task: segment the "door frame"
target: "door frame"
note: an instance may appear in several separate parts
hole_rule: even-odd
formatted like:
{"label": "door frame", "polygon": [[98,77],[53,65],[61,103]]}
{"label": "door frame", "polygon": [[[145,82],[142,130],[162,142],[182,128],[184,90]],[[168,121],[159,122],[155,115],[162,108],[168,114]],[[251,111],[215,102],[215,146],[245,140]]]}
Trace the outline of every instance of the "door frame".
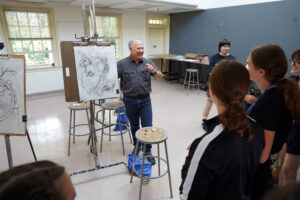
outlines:
{"label": "door frame", "polygon": [[[160,28],[158,29],[163,29],[164,33],[164,37],[163,38],[164,42],[163,47],[163,52],[164,54],[168,54],[169,52],[169,46],[170,28],[170,16],[168,15],[161,15],[147,14],[146,19],[146,48],[147,46],[146,57],[150,56],[149,55],[150,49],[150,41],[149,43],[150,35],[149,30],[151,29]],[[157,25],[151,24],[148,23],[149,20],[154,20],[163,20],[164,22],[164,24]]]}

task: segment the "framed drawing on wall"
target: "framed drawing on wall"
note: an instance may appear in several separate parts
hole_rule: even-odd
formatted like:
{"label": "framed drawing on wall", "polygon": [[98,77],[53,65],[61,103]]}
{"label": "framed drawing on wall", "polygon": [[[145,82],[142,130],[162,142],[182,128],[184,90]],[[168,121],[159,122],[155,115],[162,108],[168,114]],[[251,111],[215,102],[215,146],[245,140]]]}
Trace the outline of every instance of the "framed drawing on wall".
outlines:
{"label": "framed drawing on wall", "polygon": [[22,136],[26,135],[26,108],[25,75],[25,60],[24,55],[0,55],[0,135],[16,135]]}

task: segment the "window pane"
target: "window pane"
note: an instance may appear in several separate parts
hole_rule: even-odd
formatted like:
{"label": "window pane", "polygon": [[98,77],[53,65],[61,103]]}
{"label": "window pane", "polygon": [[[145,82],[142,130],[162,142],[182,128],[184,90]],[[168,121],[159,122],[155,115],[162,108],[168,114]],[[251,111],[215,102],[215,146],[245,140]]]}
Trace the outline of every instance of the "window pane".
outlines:
{"label": "window pane", "polygon": [[101,22],[102,20],[102,26],[105,26],[103,27],[108,26],[109,26],[109,17],[102,17]]}
{"label": "window pane", "polygon": [[8,27],[9,31],[9,37],[13,38],[17,38],[21,36],[20,35],[19,30],[17,26],[10,26]]}
{"label": "window pane", "polygon": [[97,32],[100,37],[102,37],[104,35],[104,31],[103,28],[99,27],[97,27]]}
{"label": "window pane", "polygon": [[40,40],[35,40],[33,41],[34,51],[42,51],[42,41]]}
{"label": "window pane", "polygon": [[49,53],[49,62],[50,64],[54,63],[53,54],[54,53]]}
{"label": "window pane", "polygon": [[110,17],[110,25],[114,27],[118,26],[117,25],[117,21],[116,17]]}
{"label": "window pane", "polygon": [[43,13],[39,13],[38,15],[39,21],[39,25],[42,26],[48,26],[48,19],[47,14]]}
{"label": "window pane", "polygon": [[34,38],[40,38],[40,34],[39,27],[32,27],[30,28],[31,30],[31,37]]}
{"label": "window pane", "polygon": [[20,28],[21,37],[26,38],[30,38],[30,32],[29,27],[25,26],[22,27],[21,25]]}
{"label": "window pane", "polygon": [[26,64],[27,65],[35,65],[35,59],[33,58],[35,58],[34,55],[35,54],[25,54]]}
{"label": "window pane", "polygon": [[38,22],[37,13],[28,13],[29,21],[30,25],[33,26],[38,26]]}
{"label": "window pane", "polygon": [[44,57],[44,53],[36,53],[35,56],[36,63],[37,65],[41,64],[45,64]]}
{"label": "window pane", "polygon": [[33,50],[32,41],[28,40],[24,41],[23,42],[23,48],[24,52],[32,52]]}
{"label": "window pane", "polygon": [[9,26],[12,25],[18,25],[17,20],[16,12],[6,11],[5,13],[6,15],[7,23]]}
{"label": "window pane", "polygon": [[51,51],[52,49],[52,45],[50,40],[43,40],[42,42],[43,46],[43,50],[46,51]]}
{"label": "window pane", "polygon": [[23,52],[22,43],[21,41],[12,41],[11,44],[12,44],[13,52],[15,53],[19,52]]}
{"label": "window pane", "polygon": [[40,29],[41,33],[41,37],[50,37],[49,30],[49,28],[47,27],[41,27]]}
{"label": "window pane", "polygon": [[21,25],[28,26],[28,22],[27,13],[25,12],[19,12],[17,13],[19,25]]}

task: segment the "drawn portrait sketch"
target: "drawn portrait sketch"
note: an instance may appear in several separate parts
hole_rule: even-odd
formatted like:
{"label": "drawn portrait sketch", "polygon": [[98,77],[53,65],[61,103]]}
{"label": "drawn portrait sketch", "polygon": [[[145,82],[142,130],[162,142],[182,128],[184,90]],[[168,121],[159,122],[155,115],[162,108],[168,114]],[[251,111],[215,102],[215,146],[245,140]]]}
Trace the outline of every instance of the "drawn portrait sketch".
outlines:
{"label": "drawn portrait sketch", "polygon": [[0,134],[20,134],[25,135],[25,123],[22,122],[22,116],[25,115],[24,89],[24,58],[0,58]]}
{"label": "drawn portrait sketch", "polygon": [[82,47],[74,47],[76,69],[77,73],[77,77],[78,85],[80,100],[92,100],[109,98],[118,96],[117,91],[119,89],[118,80],[116,61],[115,56],[115,50],[114,46],[105,47],[101,46],[88,46]]}

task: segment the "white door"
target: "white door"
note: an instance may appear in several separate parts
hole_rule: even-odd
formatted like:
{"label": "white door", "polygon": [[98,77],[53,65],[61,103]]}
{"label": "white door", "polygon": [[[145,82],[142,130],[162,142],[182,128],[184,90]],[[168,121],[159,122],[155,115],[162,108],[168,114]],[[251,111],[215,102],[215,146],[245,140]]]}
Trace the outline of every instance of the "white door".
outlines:
{"label": "white door", "polygon": [[162,54],[164,53],[164,33],[165,29],[157,28],[150,28],[149,31],[149,55],[153,55]]}

